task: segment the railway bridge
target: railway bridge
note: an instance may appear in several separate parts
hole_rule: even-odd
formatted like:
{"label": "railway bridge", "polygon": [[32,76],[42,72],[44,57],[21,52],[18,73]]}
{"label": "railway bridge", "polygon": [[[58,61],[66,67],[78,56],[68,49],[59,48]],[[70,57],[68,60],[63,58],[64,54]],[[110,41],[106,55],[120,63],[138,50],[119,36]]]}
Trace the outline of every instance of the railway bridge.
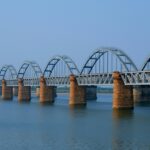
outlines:
{"label": "railway bridge", "polygon": [[[49,102],[53,103],[55,98],[56,86],[69,86],[70,88],[69,105],[77,105],[86,104],[86,100],[89,95],[96,95],[96,86],[113,86],[113,108],[120,109],[125,108],[129,109],[134,107],[134,96],[137,101],[139,96],[141,101],[141,95],[146,95],[150,97],[150,58],[147,59],[141,69],[138,69],[134,63],[130,58],[125,52],[121,50],[116,48],[111,48],[105,47],[96,49],[88,58],[83,66],[81,70],[79,70],[75,62],[69,57],[65,55],[61,56],[55,56],[50,59],[47,64],[43,71],[37,62],[31,61],[24,61],[20,68],[18,72],[13,65],[5,65],[1,67],[0,74],[0,84],[2,91],[2,98],[6,100],[13,99],[13,95],[18,96],[18,101],[29,101],[31,98],[31,88],[34,87],[37,89],[37,96],[39,96],[39,101],[43,103],[45,102]],[[88,90],[89,92],[91,88],[93,92],[88,95]]]}

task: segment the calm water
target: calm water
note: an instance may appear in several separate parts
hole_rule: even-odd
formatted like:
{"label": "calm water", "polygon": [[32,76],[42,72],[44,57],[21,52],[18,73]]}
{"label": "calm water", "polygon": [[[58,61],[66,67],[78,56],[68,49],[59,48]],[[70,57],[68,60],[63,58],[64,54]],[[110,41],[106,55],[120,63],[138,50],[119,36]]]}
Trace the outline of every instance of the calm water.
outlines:
{"label": "calm water", "polygon": [[97,102],[95,101],[88,101],[87,107],[73,108],[68,107],[68,100],[67,96],[59,96],[56,101],[54,105],[42,105],[38,103],[38,99],[34,98],[32,100],[30,103],[18,103],[16,99],[12,101],[0,101],[0,150],[66,150],[123,150],[150,150],[150,105],[137,105],[133,111],[124,111],[118,112],[112,110],[112,99],[111,95],[100,95]]}

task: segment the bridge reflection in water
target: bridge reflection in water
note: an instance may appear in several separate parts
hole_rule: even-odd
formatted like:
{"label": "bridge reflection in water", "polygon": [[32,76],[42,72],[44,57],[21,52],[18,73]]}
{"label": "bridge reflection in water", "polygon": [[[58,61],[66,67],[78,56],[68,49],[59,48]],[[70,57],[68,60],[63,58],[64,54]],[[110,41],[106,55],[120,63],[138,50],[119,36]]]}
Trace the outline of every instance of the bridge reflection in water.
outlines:
{"label": "bridge reflection in water", "polygon": [[113,150],[117,150],[121,149],[122,150],[131,149],[135,149],[137,148],[135,144],[134,143],[134,112],[133,110],[123,110],[119,111],[117,110],[113,110],[112,115],[113,120],[112,127],[112,148]]}
{"label": "bridge reflection in water", "polygon": [[[80,71],[74,61],[69,57],[64,55],[62,56],[55,56],[51,58],[43,71],[37,63],[33,61],[25,61],[21,66],[18,72],[16,70],[12,65],[5,65],[1,68],[0,73],[0,84],[2,88],[2,98],[7,100],[13,98],[13,94],[18,96],[18,101],[30,101],[31,97],[31,88],[33,87],[38,88],[36,95],[39,96],[39,101],[43,103],[48,102],[54,103],[56,93],[55,88],[58,86],[70,86],[70,92],[69,105],[79,105],[86,104],[86,100],[88,96],[88,92],[91,93],[89,89],[95,86],[113,86],[113,108],[122,109],[126,108],[130,109],[134,107],[134,96],[139,97],[140,101],[142,96],[149,96],[150,90],[149,86],[150,84],[150,70],[149,66],[150,58],[148,58],[141,69],[137,69],[136,66],[126,53],[121,50],[116,48],[104,48],[100,48],[94,51],[89,57],[83,66]],[[93,99],[95,96],[96,90],[92,92],[93,94]]]}

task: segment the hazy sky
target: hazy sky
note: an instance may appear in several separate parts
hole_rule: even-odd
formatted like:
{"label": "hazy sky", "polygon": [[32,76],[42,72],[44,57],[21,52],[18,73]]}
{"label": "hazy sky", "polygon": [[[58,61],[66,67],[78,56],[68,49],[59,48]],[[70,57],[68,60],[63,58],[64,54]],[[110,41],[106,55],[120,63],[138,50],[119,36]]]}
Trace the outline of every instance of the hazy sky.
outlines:
{"label": "hazy sky", "polygon": [[117,47],[125,51],[139,67],[142,65],[146,57],[150,56],[150,0],[1,0],[0,3],[0,67],[4,64],[12,64],[17,67],[18,67],[22,64],[24,60],[35,60],[44,68],[51,57],[58,54],[65,54],[70,56],[80,66],[84,63],[93,50],[102,46],[109,46]]}

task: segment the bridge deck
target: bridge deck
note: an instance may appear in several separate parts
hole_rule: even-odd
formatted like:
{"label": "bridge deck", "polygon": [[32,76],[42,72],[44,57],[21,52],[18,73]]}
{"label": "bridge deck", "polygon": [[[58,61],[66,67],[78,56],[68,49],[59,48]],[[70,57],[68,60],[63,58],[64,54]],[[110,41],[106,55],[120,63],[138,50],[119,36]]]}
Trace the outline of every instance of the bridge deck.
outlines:
{"label": "bridge deck", "polygon": [[[109,85],[113,85],[113,80],[112,73],[105,73],[103,74],[92,74],[82,75],[76,76],[76,78],[79,86],[80,85],[82,86],[87,85],[104,85],[102,86]],[[128,72],[120,73],[121,75],[121,77],[125,85],[150,85],[150,71],[139,71],[135,72]],[[68,85],[70,84],[69,77],[48,77],[50,78],[46,78],[46,82],[48,86],[57,86]],[[38,78],[25,78],[24,81],[24,86],[39,86],[40,84],[40,79]],[[18,80],[16,79],[14,80],[6,80],[7,86],[18,86]],[[1,83],[0,81],[0,86],[2,86]]]}

